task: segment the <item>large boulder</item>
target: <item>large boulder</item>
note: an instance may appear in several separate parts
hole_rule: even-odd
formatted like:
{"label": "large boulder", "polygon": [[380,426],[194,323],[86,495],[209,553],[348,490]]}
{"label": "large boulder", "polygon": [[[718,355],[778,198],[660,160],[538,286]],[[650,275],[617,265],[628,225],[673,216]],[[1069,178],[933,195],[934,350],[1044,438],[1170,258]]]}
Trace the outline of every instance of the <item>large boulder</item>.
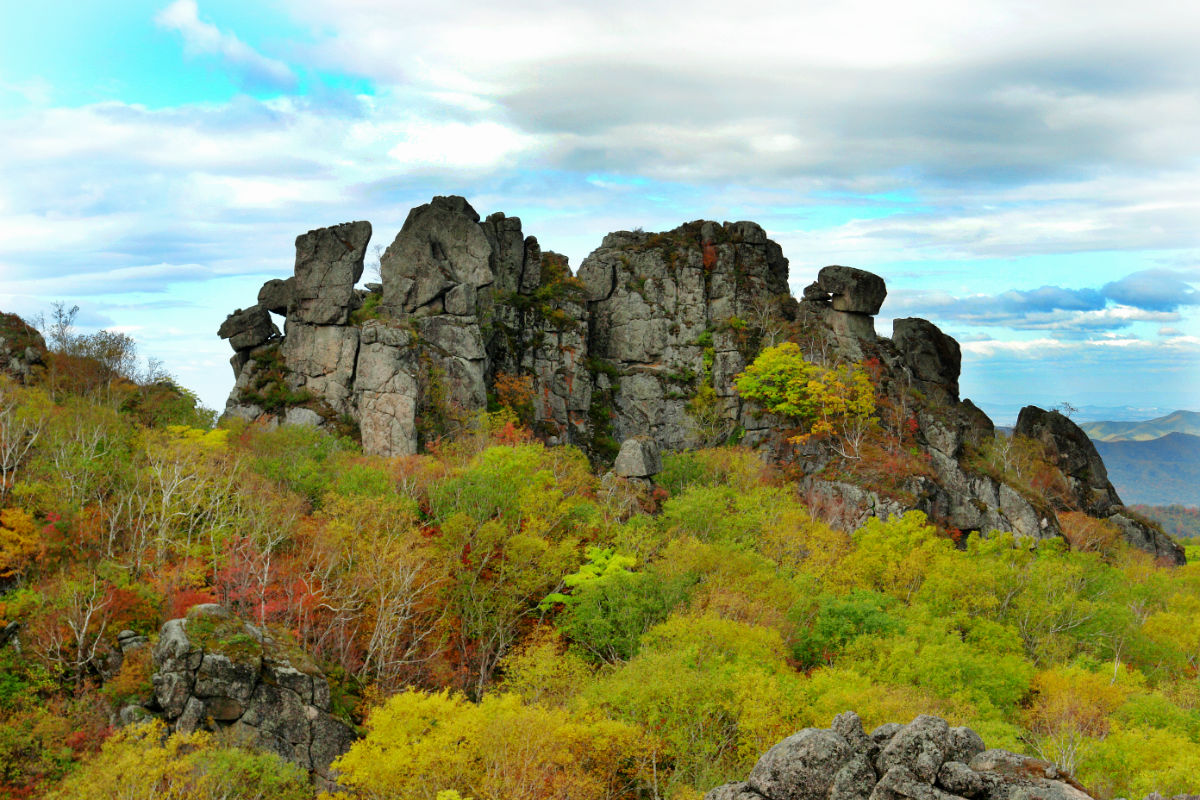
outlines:
{"label": "large boulder", "polygon": [[495,278],[492,271],[493,247],[479,222],[479,215],[464,198],[456,196],[439,197],[427,204],[411,210],[399,234],[383,255],[380,262],[383,281],[383,303],[397,314],[410,314],[422,309],[430,314],[444,311],[443,298],[454,287],[464,284],[477,288],[492,284]]}
{"label": "large boulder", "polygon": [[354,730],[332,713],[328,680],[303,651],[282,637],[233,616],[226,609],[212,604],[195,606],[185,616],[164,623],[152,652],[155,669],[152,679],[154,694],[148,706],[175,730],[187,733],[200,728],[221,732],[233,742],[273,752],[310,771],[327,784],[332,778],[330,763],[348,749],[355,736]]}
{"label": "large boulder", "polygon": [[935,398],[944,403],[953,403],[958,401],[961,364],[961,349],[957,341],[944,333],[934,323],[918,318],[901,318],[893,321],[893,342],[914,377],[928,393],[932,392],[942,396]]}
{"label": "large boulder", "polygon": [[832,308],[837,311],[869,315],[874,315],[878,313],[887,294],[885,282],[881,277],[865,270],[845,266],[831,265],[823,268],[819,271],[816,284],[819,289],[830,296]]}
{"label": "large boulder", "polygon": [[749,776],[748,783],[753,790],[772,800],[824,800],[842,767],[851,760],[853,752],[848,742],[841,736],[830,730],[807,728],[777,744],[761,757]]}
{"label": "large boulder", "polygon": [[239,309],[228,315],[218,329],[218,336],[229,341],[232,348],[239,352],[250,350],[266,342],[280,333],[267,312],[261,305],[254,305],[244,309]]}
{"label": "large boulder", "polygon": [[237,310],[228,316],[218,329],[218,337],[229,340],[232,348],[238,352],[248,351],[265,343],[271,339],[278,336],[279,332],[266,309],[259,305],[254,305],[248,308]]}
{"label": "large boulder", "polygon": [[1090,514],[1105,516],[1113,507],[1122,504],[1109,479],[1106,468],[1094,445],[1084,431],[1067,417],[1057,411],[1047,411],[1035,406],[1026,406],[1020,410],[1014,433],[1040,442],[1051,461],[1069,480],[1078,508]]}
{"label": "large boulder", "polygon": [[260,289],[258,295],[258,304],[271,313],[286,315],[288,308],[293,303],[295,276],[287,279],[273,279],[266,281]]}
{"label": "large boulder", "polygon": [[613,471],[617,476],[632,478],[649,478],[661,471],[662,465],[659,449],[653,440],[648,437],[637,437],[628,439],[623,442],[613,467]]}
{"label": "large boulder", "polygon": [[358,303],[354,287],[362,276],[366,249],[370,241],[372,229],[368,221],[356,221],[310,231],[297,237],[294,279],[288,310],[288,318],[312,325],[344,325]]}

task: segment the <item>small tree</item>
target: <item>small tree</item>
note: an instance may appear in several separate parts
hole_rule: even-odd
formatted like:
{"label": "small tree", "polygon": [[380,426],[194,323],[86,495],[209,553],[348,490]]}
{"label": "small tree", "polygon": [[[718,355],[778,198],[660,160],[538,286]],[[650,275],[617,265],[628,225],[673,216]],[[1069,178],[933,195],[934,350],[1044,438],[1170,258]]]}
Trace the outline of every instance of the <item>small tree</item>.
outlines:
{"label": "small tree", "polygon": [[859,364],[828,368],[807,361],[797,343],[786,342],[777,346],[765,348],[748,368],[735,379],[735,387],[743,397],[759,402],[769,411],[795,419],[806,430],[792,438],[793,442],[802,442],[814,437],[828,437],[832,448],[846,458],[857,458],[860,445],[873,424],[876,405],[874,388],[865,369]]}

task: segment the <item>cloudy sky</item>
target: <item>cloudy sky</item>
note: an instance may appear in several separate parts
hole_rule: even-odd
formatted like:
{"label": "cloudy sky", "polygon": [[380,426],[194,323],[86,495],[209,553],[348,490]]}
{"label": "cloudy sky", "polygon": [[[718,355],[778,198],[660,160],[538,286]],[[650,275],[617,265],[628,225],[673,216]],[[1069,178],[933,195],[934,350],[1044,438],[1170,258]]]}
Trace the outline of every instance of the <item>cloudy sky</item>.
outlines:
{"label": "cloudy sky", "polygon": [[756,219],[785,247],[796,293],[827,263],[849,264],[882,274],[891,290],[877,327],[887,334],[891,318],[916,315],[932,319],[964,344],[963,390],[1003,422],[1023,403],[1200,409],[1200,3],[1162,2],[796,0],[790,3],[624,0],[583,5],[539,0],[422,3],[388,0],[42,0],[4,5],[0,53],[0,309],[35,315],[57,299],[80,305],[82,324],[123,330],[216,408],[231,386],[227,346],[214,335],[226,312],[251,303],[263,279],[290,275],[296,234],[350,219],[370,219],[378,244],[390,243],[409,209],[436,194],[463,193],[482,214],[498,210],[521,217],[526,231],[578,264],[607,231],[624,228],[666,229],[695,218]]}

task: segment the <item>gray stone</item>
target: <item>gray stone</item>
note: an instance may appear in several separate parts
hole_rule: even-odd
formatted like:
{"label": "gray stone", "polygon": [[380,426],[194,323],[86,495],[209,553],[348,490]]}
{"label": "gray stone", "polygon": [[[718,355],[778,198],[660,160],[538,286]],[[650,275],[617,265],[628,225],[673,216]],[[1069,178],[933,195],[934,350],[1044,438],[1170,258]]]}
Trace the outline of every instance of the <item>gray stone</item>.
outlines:
{"label": "gray stone", "polygon": [[228,316],[218,330],[218,337],[229,340],[232,348],[236,351],[247,351],[265,343],[271,339],[278,336],[279,332],[266,309],[259,305],[236,311]]}
{"label": "gray stone", "polygon": [[178,733],[189,734],[197,730],[206,727],[207,716],[205,712],[204,704],[194,697],[189,697],[182,712],[175,722],[174,728]]}
{"label": "gray stone", "polygon": [[922,389],[928,394],[938,394],[936,400],[943,404],[956,403],[959,398],[959,377],[961,369],[961,349],[957,341],[945,334],[934,323],[918,318],[901,318],[893,321],[893,342]]}
{"label": "gray stone", "polygon": [[807,728],[777,744],[761,757],[751,772],[748,782],[753,790],[773,800],[825,800],[836,776],[853,754],[849,744],[840,735],[828,730]]}
{"label": "gray stone", "polygon": [[651,477],[661,471],[662,467],[661,458],[657,446],[653,440],[648,437],[629,438],[623,442],[613,467],[614,473],[621,477],[638,478],[646,478]]}
{"label": "gray stone", "polygon": [[288,319],[311,325],[345,325],[357,302],[354,287],[363,274],[364,256],[373,231],[369,222],[357,221],[314,230],[297,237],[294,281],[288,311]]}
{"label": "gray stone", "polygon": [[474,286],[464,283],[454,287],[445,294],[444,304],[446,313],[461,316],[475,315],[476,311],[476,290]]}
{"label": "gray stone", "polygon": [[877,784],[877,777],[868,754],[859,751],[836,774],[828,794],[828,800],[860,800],[869,796]]}
{"label": "gray stone", "polygon": [[937,777],[937,785],[951,793],[968,798],[979,798],[985,795],[989,787],[983,776],[958,760],[952,760],[944,763],[939,770]]}
{"label": "gray stone", "polygon": [[266,281],[260,289],[258,295],[258,304],[269,312],[282,315],[286,315],[289,307],[293,301],[295,278],[291,277],[286,279],[273,279]]}
{"label": "gray stone", "polygon": [[324,420],[317,412],[310,409],[301,407],[288,408],[284,415],[283,424],[292,426],[316,428],[323,426]]}
{"label": "gray stone", "polygon": [[870,795],[870,800],[953,800],[952,796],[936,788],[903,766],[896,765],[888,769],[881,777]]}
{"label": "gray stone", "polygon": [[417,354],[411,346],[411,332],[389,327],[381,321],[370,321],[363,327],[363,344],[359,353],[355,385],[360,428],[364,451],[389,457],[416,454],[418,444],[416,418],[419,395]]}
{"label": "gray stone", "polygon": [[122,707],[118,713],[117,721],[119,726],[124,727],[130,725],[138,724],[153,719],[153,715],[142,706],[130,704]]}
{"label": "gray stone", "polygon": [[[152,675],[156,703],[173,729],[185,733],[205,727],[228,735],[232,742],[273,752],[328,779],[330,763],[349,748],[355,732],[342,721],[329,714],[330,694],[327,679],[298,651],[282,644],[261,629],[236,618],[221,606],[206,604],[192,607],[185,618],[165,622],[153,651],[156,672]],[[197,640],[219,647],[239,634],[258,641],[260,646],[228,652],[206,651],[189,639],[186,629],[202,620],[218,626]]]}
{"label": "gray stone", "polygon": [[357,356],[359,329],[352,327],[302,324],[289,320],[287,334],[280,348],[291,372],[290,381],[294,389],[308,391],[314,398],[325,401],[336,413],[349,413],[353,387],[353,379]]}
{"label": "gray stone", "polygon": [[856,268],[835,265],[822,268],[818,275],[817,283],[821,290],[832,296],[832,308],[838,311],[860,314],[873,315],[878,313],[887,294],[885,282],[878,275]]}
{"label": "gray stone", "polygon": [[926,715],[920,715],[896,734],[880,752],[878,765],[881,772],[886,772],[894,767],[901,767],[909,771],[925,784],[932,784],[946,755],[950,727],[943,719]]}
{"label": "gray stone", "polygon": [[840,735],[849,743],[853,750],[860,753],[866,753],[873,756],[878,747],[875,741],[865,733],[859,716],[854,711],[847,711],[835,717],[831,725],[831,730]]}
{"label": "gray stone", "polygon": [[972,729],[962,726],[950,727],[947,741],[946,756],[947,761],[953,761],[968,764],[977,755],[987,749],[981,737]]}
{"label": "gray stone", "polygon": [[869,735],[873,742],[881,748],[889,742],[904,726],[900,723],[890,722],[877,726]]}
{"label": "gray stone", "polygon": [[1090,796],[1075,784],[1068,776],[1064,776],[1049,762],[999,749],[989,749],[975,756],[969,764],[971,769],[991,779],[993,785],[988,796],[1005,800],[1090,800]]}
{"label": "gray stone", "polygon": [[719,786],[711,790],[704,796],[704,800],[763,800],[762,796],[752,790],[747,782],[734,782]]}
{"label": "gray stone", "polygon": [[229,697],[243,704],[249,701],[262,666],[259,658],[249,659],[235,663],[225,654],[205,653],[196,674],[192,692],[199,698]]}
{"label": "gray stone", "polygon": [[469,284],[476,288],[489,285],[495,280],[491,268],[492,246],[478,221],[479,216],[462,197],[435,197],[431,203],[412,209],[400,232],[381,258],[381,270],[383,278],[383,304],[399,313],[412,313],[440,298],[456,285]]}
{"label": "gray stone", "polygon": [[131,630],[123,630],[118,634],[117,639],[118,646],[122,654],[126,654],[146,646],[149,643],[147,637],[142,636]]}

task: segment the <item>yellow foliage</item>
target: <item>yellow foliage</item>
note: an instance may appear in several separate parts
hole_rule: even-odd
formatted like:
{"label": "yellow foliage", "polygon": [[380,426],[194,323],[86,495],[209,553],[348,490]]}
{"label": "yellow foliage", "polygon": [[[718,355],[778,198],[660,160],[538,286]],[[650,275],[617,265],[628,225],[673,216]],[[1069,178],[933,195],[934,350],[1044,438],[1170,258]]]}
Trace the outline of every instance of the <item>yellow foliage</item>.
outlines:
{"label": "yellow foliage", "polygon": [[220,748],[209,734],[202,732],[166,735],[165,725],[157,721],[123,728],[107,740],[99,752],[46,796],[49,800],[305,800],[310,794],[306,774],[300,768],[282,761],[277,756]]}
{"label": "yellow foliage", "polygon": [[539,626],[518,648],[504,659],[505,689],[520,695],[526,702],[564,707],[592,677],[592,670],[582,658],[566,649],[566,644],[560,634],[551,626]]}
{"label": "yellow foliage", "polygon": [[0,578],[6,578],[21,573],[38,554],[41,550],[37,537],[33,518],[24,510],[17,508],[0,509]]}
{"label": "yellow foliage", "polygon": [[428,800],[444,800],[450,790],[484,800],[598,799],[616,796],[637,778],[640,763],[648,747],[646,738],[636,726],[610,720],[586,709],[576,712],[523,702],[517,694],[488,694],[478,705],[448,691],[430,694],[410,689],[389,699],[383,706],[374,710],[367,722],[368,733],[335,763],[341,785],[371,796],[389,796]]}
{"label": "yellow foliage", "polygon": [[1075,667],[1051,669],[1038,674],[1032,683],[1036,698],[1024,715],[1024,722],[1035,737],[1034,744],[1041,756],[1073,774],[1086,757],[1094,741],[1104,738],[1109,732],[1111,715],[1128,699],[1130,688],[1114,681],[1110,675],[1091,672]]}

